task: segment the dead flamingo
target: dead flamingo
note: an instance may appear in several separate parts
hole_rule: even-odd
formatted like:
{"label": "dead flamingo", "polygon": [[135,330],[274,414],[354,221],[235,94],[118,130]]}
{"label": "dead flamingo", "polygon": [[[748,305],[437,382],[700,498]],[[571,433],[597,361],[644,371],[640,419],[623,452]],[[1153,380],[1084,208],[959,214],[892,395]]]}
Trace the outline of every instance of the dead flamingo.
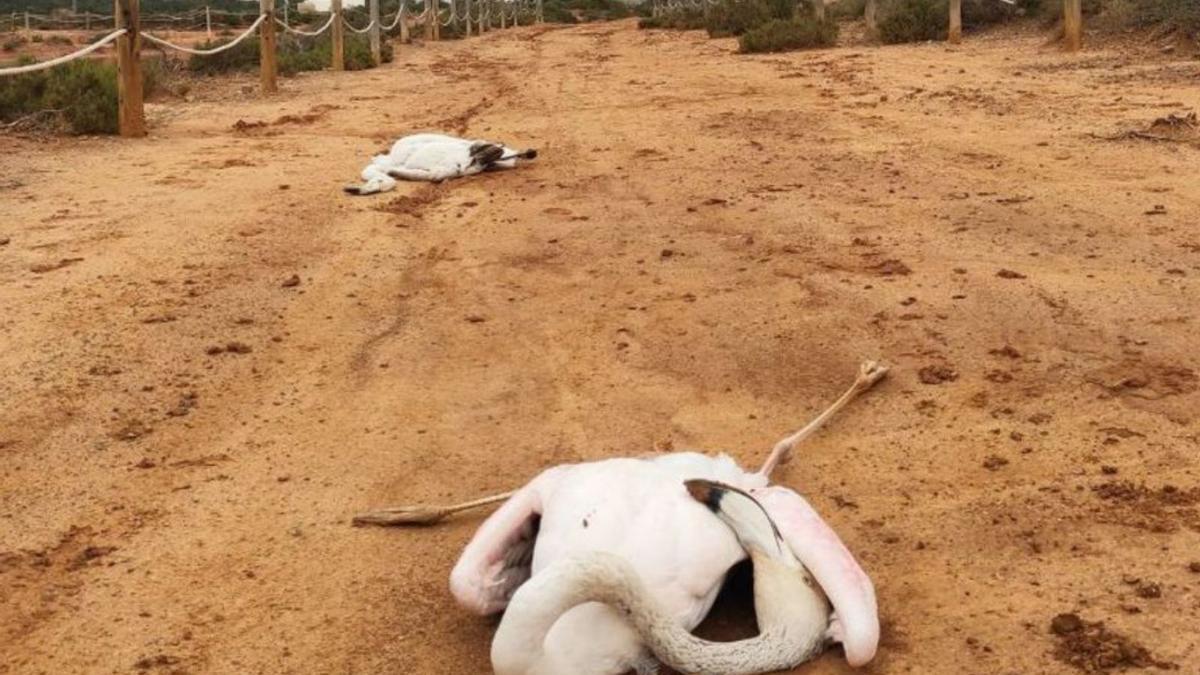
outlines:
{"label": "dead flamingo", "polygon": [[[689,495],[684,482],[698,479],[718,482],[754,496],[775,522],[783,540],[828,596],[835,612],[830,621],[817,627],[822,635],[842,643],[849,664],[860,665],[873,659],[878,641],[879,627],[873,585],[837,536],[798,493],[780,486],[767,487],[769,473],[789,456],[796,445],[886,374],[886,367],[864,362],[855,383],[828,409],[801,430],[777,443],[759,472],[746,472],[727,456],[684,452],[643,459],[624,458],[552,467],[514,493],[442,508],[416,507],[383,510],[358,517],[356,523],[434,523],[451,513],[503,500],[507,501],[481,526],[451,573],[451,591],[461,605],[483,615],[508,609],[493,644],[493,663],[498,672],[531,674],[545,672],[613,674],[629,671],[651,672],[656,663],[651,653],[663,659],[675,658],[626,615],[613,596],[594,598],[616,603],[618,607],[598,602],[562,602],[577,595],[534,594],[551,598],[550,607],[516,603],[531,577],[579,565],[584,558],[621,559],[650,601],[687,632],[696,626],[708,612],[729,568],[748,555],[732,531]],[[759,672],[779,667],[769,648],[753,652],[744,672]],[[529,640],[544,627],[536,661],[528,661]],[[704,646],[691,655],[698,659],[719,657],[714,647]],[[529,586],[531,593],[548,581]]]}

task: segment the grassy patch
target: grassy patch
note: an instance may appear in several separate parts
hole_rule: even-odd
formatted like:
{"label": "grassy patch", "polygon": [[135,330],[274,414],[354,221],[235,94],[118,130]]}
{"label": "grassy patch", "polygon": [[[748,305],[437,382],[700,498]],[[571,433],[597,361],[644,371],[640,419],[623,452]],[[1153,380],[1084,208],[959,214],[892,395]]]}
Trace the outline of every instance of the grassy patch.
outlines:
{"label": "grassy patch", "polygon": [[801,16],[785,20],[776,19],[748,31],[739,37],[739,50],[743,53],[758,53],[781,52],[832,46],[836,40],[838,33],[838,24],[832,20],[821,21],[811,16]]}

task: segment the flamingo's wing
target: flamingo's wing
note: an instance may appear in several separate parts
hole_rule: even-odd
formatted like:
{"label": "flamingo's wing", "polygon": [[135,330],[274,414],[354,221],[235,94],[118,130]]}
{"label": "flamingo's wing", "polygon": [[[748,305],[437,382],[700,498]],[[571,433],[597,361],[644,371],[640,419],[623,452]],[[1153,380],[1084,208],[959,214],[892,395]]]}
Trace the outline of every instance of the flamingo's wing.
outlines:
{"label": "flamingo's wing", "polygon": [[833,626],[832,636],[843,644],[847,660],[852,667],[862,665],[874,658],[880,635],[877,602],[872,582],[837,535],[821,518],[806,500],[794,491],[780,485],[750,490],[777,525],[784,540],[821,586],[833,605],[837,616],[837,625]]}
{"label": "flamingo's wing", "polygon": [[481,615],[491,614],[504,610],[516,589],[530,578],[534,545],[547,490],[557,481],[558,470],[551,469],[544,472],[513,495],[482,524],[460,557],[451,574],[450,581],[451,592],[460,605]]}

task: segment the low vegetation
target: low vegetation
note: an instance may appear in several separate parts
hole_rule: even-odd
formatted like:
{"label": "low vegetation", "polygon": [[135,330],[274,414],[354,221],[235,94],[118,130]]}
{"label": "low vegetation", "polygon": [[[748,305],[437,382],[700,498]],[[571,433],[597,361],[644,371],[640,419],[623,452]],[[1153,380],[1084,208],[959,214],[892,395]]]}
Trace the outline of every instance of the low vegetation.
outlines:
{"label": "low vegetation", "polygon": [[[44,121],[57,123],[63,130],[77,134],[107,134],[117,132],[117,75],[115,63],[107,60],[82,59],[46,70],[0,78],[0,122],[8,123],[40,115]],[[161,62],[157,59],[148,59],[143,66],[143,79],[146,96],[152,95],[157,88],[161,71]],[[32,59],[22,59],[20,63],[31,63]]]}
{"label": "low vegetation", "polygon": [[[329,67],[332,60],[332,43],[328,35],[313,38],[287,35],[279,38],[277,45],[277,68],[281,75],[289,76],[299,72],[321,70]],[[204,56],[190,56],[187,68],[194,73],[212,75],[230,72],[253,70],[259,67],[259,44],[257,36],[248,38],[231,49],[214,55]],[[344,43],[344,62],[347,70],[360,70],[374,67],[370,52],[369,40],[366,35],[347,34]],[[381,56],[384,63],[392,61],[393,53],[391,45],[384,41],[381,47]],[[226,39],[199,44],[200,49],[211,49],[227,43]]]}
{"label": "low vegetation", "polygon": [[739,39],[739,50],[744,53],[757,53],[780,52],[831,46],[835,43],[838,33],[838,24],[832,20],[819,20],[812,16],[800,16],[787,19],[775,19],[752,29],[742,34]]}
{"label": "low vegetation", "polygon": [[648,29],[693,30],[701,30],[706,28],[706,18],[705,13],[702,9],[689,7],[666,12],[657,17],[644,17],[639,20],[639,28]]}
{"label": "low vegetation", "polygon": [[880,9],[877,25],[879,39],[886,44],[891,44],[945,39],[948,31],[948,4],[946,0],[895,0],[884,4]]}

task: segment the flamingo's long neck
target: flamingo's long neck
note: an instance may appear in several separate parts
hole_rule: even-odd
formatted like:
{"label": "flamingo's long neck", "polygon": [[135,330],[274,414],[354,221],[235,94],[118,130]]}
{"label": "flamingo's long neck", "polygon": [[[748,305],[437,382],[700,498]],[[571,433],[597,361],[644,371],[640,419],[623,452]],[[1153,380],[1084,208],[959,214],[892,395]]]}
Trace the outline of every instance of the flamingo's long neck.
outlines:
{"label": "flamingo's long neck", "polygon": [[492,659],[496,675],[540,675],[564,671],[547,660],[543,647],[547,633],[562,614],[580,604],[593,601],[608,604],[626,616],[644,642],[660,661],[679,671],[698,674],[747,675],[791,667],[814,655],[822,646],[823,623],[818,623],[810,635],[801,635],[785,626],[768,626],[756,637],[734,642],[710,642],[690,634],[651,597],[634,569],[621,557],[604,553],[592,553],[587,556],[559,561],[537,574],[514,594],[493,642]]}

